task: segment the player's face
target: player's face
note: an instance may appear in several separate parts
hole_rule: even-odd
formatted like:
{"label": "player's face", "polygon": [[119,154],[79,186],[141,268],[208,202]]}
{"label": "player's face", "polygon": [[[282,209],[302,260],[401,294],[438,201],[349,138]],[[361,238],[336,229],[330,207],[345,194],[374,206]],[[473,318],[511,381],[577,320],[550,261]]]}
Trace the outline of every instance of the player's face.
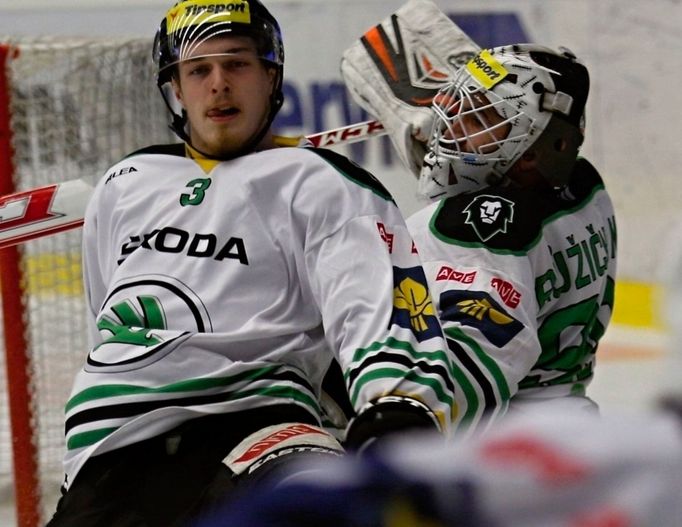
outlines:
{"label": "player's face", "polygon": [[[196,47],[191,58],[178,64],[178,79],[174,84],[176,96],[187,112],[192,145],[200,151],[211,156],[226,157],[238,151],[260,131],[267,121],[276,73],[274,69],[266,67],[258,57],[254,43],[250,38],[237,36],[221,36],[209,40]],[[266,143],[272,139],[269,132],[262,142]]]}
{"label": "player's face", "polygon": [[466,98],[457,100],[447,112],[452,118],[443,134],[443,139],[457,142],[459,152],[486,154],[493,153],[498,147],[498,142],[507,137],[511,130],[511,126],[497,111],[485,96],[479,93],[474,93]]}

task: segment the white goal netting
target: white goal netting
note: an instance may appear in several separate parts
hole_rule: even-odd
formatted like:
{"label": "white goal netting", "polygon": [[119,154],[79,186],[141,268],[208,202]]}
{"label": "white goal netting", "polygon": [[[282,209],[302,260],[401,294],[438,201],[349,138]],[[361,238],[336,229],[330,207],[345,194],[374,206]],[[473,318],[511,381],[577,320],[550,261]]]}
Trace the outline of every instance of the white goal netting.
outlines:
{"label": "white goal netting", "polygon": [[[150,40],[144,39],[0,39],[5,55],[4,70],[6,89],[0,95],[10,117],[0,124],[0,139],[9,137],[12,155],[13,174],[1,173],[1,178],[12,178],[14,188],[18,191],[76,178],[83,178],[95,182],[110,165],[135,149],[151,144],[175,140],[168,129],[165,108],[153,78]],[[27,243],[20,248],[16,264],[22,277],[19,303],[3,302],[2,315],[7,320],[9,310],[23,322],[23,327],[12,327],[3,332],[3,343],[8,332],[23,332],[28,349],[3,349],[0,355],[0,500],[14,501],[13,448],[35,453],[39,483],[35,492],[42,497],[34,506],[45,521],[53,511],[61,478],[61,457],[63,453],[63,407],[68,395],[73,376],[87,352],[80,266],[80,231],[76,230]],[[10,398],[5,351],[26,356],[25,368],[29,376],[29,408],[12,407],[12,412],[26,412],[34,437],[25,437],[10,430]]]}

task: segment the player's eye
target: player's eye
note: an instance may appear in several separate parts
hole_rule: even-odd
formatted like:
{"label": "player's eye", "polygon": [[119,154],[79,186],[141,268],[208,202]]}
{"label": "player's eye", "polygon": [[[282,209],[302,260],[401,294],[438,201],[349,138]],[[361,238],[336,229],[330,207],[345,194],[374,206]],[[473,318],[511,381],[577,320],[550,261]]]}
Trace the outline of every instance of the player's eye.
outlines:
{"label": "player's eye", "polygon": [[227,62],[226,67],[231,70],[236,70],[245,68],[249,66],[250,65],[249,61],[237,59],[235,59]]}
{"label": "player's eye", "polygon": [[210,67],[208,65],[204,64],[196,64],[189,67],[188,74],[192,76],[201,76],[205,75],[210,71]]}

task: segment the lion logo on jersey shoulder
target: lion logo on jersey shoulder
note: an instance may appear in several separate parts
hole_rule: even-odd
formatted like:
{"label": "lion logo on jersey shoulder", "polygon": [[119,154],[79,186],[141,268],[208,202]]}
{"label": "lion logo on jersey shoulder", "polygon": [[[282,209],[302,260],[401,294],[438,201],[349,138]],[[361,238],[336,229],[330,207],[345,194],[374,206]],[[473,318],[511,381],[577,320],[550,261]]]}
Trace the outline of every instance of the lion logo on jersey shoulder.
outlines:
{"label": "lion logo on jersey shoulder", "polygon": [[506,233],[508,225],[512,223],[514,218],[514,203],[498,196],[484,195],[478,195],[464,208],[463,212],[467,215],[465,223],[471,225],[479,239],[484,242],[489,240],[499,233]]}

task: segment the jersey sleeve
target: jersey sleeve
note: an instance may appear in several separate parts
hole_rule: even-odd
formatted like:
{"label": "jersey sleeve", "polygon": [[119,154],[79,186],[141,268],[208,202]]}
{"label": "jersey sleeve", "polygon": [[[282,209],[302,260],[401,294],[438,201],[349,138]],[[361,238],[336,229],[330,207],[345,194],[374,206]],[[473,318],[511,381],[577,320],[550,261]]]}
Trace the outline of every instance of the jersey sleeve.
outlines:
{"label": "jersey sleeve", "polygon": [[[339,155],[323,154],[327,162],[323,170],[330,173],[319,180],[327,182],[298,195],[299,205],[306,210],[305,269],[315,299],[322,315],[326,338],[341,364],[351,401],[356,411],[368,403],[384,396],[397,395],[413,398],[427,405],[436,415],[443,429],[448,430],[451,417],[454,387],[450,373],[450,364],[441,330],[418,256],[404,220],[388,192],[369,174]],[[305,203],[317,199],[317,207],[306,207]]]}
{"label": "jersey sleeve", "polygon": [[106,289],[101,266],[99,249],[100,245],[98,241],[100,236],[98,225],[98,211],[100,207],[102,188],[101,182],[96,188],[86,210],[83,229],[82,246],[83,281],[86,306],[86,313],[88,337],[91,347],[101,340],[96,324],[96,319],[99,311],[103,293]]}
{"label": "jersey sleeve", "polygon": [[538,308],[533,289],[534,280],[525,257],[511,254],[496,254],[483,248],[467,248],[452,244],[440,244],[429,231],[430,208],[409,218],[410,229],[419,248],[452,362],[452,372],[457,388],[455,392],[457,413],[452,427],[456,435],[475,429],[485,428],[507,412],[511,399],[518,391],[519,383],[527,376],[541,355],[541,346],[537,331]]}
{"label": "jersey sleeve", "polygon": [[[85,212],[82,242],[82,258],[84,291],[87,313],[88,333],[91,347],[101,342],[102,338],[97,327],[96,321],[107,293],[110,277],[114,270],[116,255],[112,253],[111,239],[113,235],[112,230],[112,208],[117,201],[116,190],[104,176],[96,186]],[[119,165],[114,165],[108,172],[115,171]]]}
{"label": "jersey sleeve", "polygon": [[[526,378],[540,357],[542,350],[537,331],[537,307],[531,286],[522,272],[515,272],[515,262],[504,261],[513,258],[496,256],[499,265],[476,264],[454,256],[447,261],[432,261],[425,266],[430,276],[440,277],[440,285],[432,287],[448,348],[452,354],[453,373],[460,388],[457,393],[458,412],[457,427],[485,426],[505,414],[512,399],[518,392],[520,383]],[[460,272],[467,283],[463,283],[456,277]]]}

